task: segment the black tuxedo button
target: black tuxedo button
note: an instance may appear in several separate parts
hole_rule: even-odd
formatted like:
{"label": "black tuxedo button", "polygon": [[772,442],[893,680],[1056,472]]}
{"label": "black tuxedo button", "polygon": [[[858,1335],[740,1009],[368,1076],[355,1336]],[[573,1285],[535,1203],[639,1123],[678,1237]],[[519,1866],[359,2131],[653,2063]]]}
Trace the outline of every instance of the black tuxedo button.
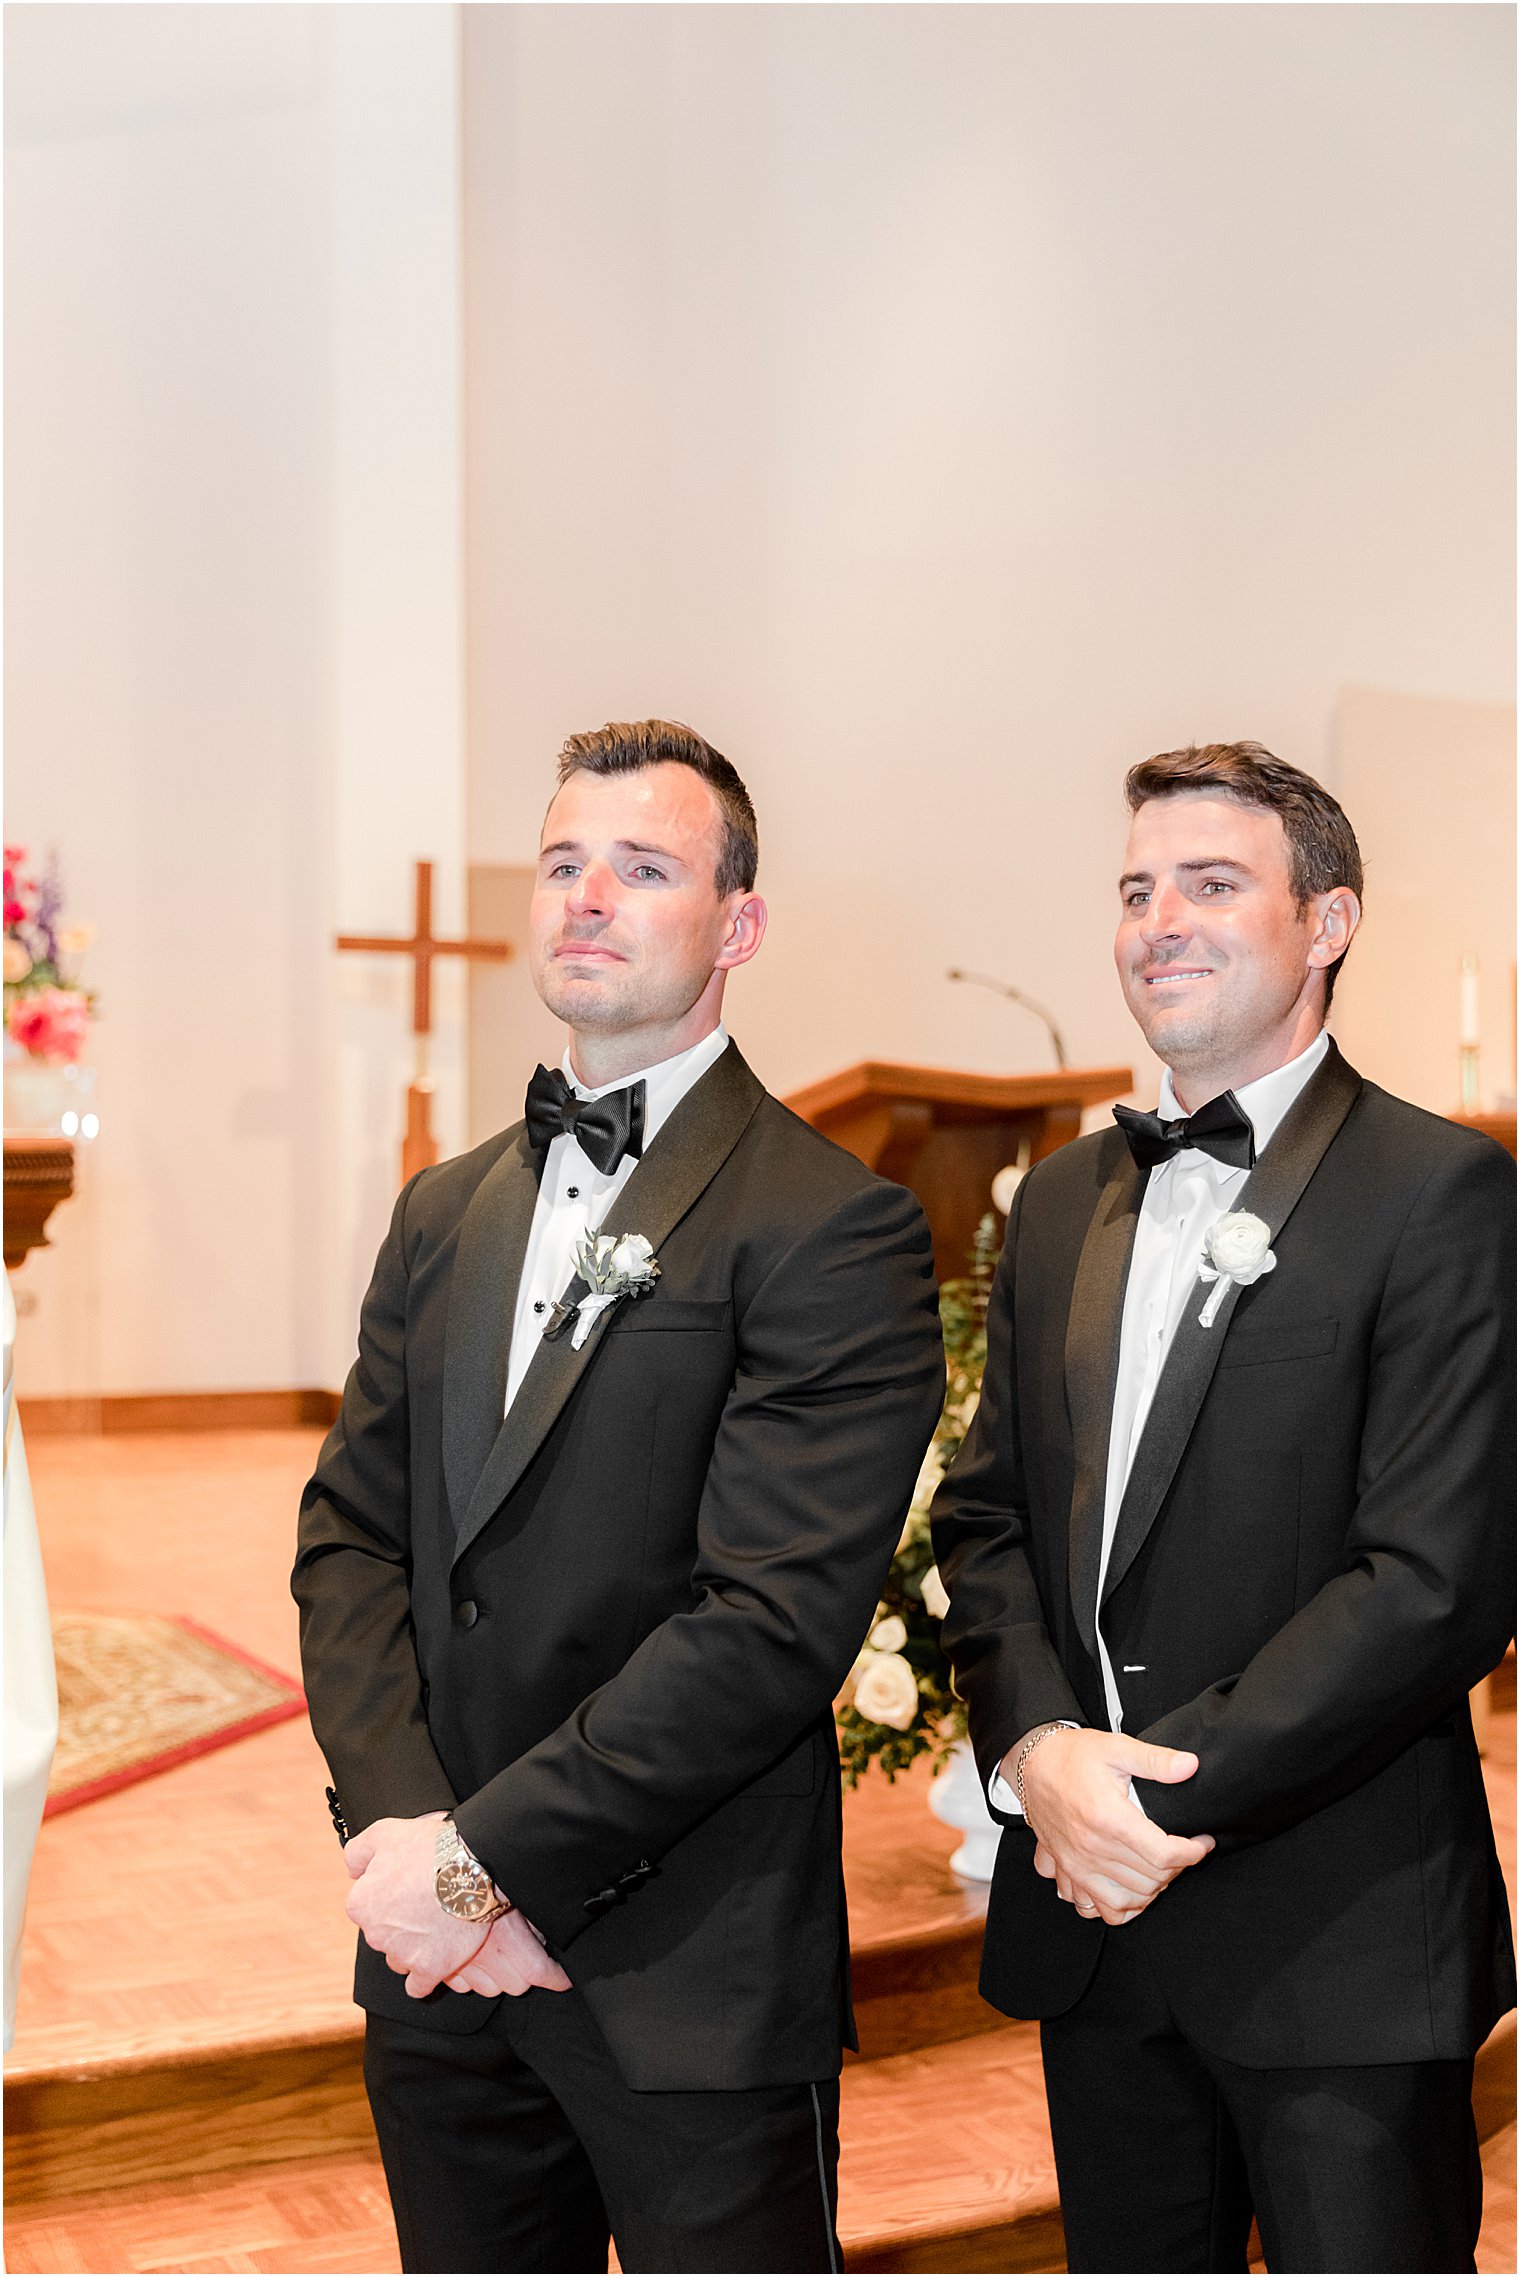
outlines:
{"label": "black tuxedo button", "polygon": [[328,1786],[325,1790],[325,1795],[333,1825],[341,1846],[345,1846],[350,1837],[350,1833],[341,1803],[334,1788]]}
{"label": "black tuxedo button", "polygon": [[585,1901],[584,1908],[587,1912],[596,1914],[619,1901],[619,1891],[615,1888],[607,1888],[592,1898]]}
{"label": "black tuxedo button", "polygon": [[468,1629],[474,1626],[479,1616],[479,1609],[475,1601],[466,1598],[455,1605],[454,1612],[455,1621],[460,1627]]}

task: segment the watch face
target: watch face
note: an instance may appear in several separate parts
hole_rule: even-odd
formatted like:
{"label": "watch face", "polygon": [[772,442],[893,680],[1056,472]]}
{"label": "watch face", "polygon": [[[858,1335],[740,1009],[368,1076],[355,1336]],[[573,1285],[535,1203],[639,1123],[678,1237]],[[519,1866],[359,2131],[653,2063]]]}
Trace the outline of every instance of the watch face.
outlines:
{"label": "watch face", "polygon": [[489,1881],[478,1867],[455,1861],[440,1868],[436,1877],[436,1892],[440,1905],[452,1916],[469,1921],[479,1920],[493,1910],[497,1901]]}

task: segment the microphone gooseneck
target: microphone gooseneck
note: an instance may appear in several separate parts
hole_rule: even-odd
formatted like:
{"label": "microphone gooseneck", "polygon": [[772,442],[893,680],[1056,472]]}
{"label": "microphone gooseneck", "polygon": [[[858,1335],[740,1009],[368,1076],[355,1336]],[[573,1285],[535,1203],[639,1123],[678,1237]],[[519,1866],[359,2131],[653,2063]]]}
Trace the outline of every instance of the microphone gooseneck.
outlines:
{"label": "microphone gooseneck", "polygon": [[982,986],[1015,1002],[1036,1015],[1043,1023],[1050,1037],[1058,1067],[1064,1069],[1069,1065],[1062,1037],[1051,1014],[1041,1005],[1014,986],[995,977],[950,967],[945,976],[949,981]]}

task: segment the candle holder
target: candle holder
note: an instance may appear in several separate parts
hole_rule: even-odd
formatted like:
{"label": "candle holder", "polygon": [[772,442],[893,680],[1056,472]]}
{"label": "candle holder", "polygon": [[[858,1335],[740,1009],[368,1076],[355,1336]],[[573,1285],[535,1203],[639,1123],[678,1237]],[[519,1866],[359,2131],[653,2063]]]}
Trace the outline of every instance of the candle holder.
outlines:
{"label": "candle holder", "polygon": [[1465,1115],[1475,1115],[1479,1108],[1479,1047],[1475,1044],[1464,1044],[1459,1047],[1460,1100],[1461,1112]]}

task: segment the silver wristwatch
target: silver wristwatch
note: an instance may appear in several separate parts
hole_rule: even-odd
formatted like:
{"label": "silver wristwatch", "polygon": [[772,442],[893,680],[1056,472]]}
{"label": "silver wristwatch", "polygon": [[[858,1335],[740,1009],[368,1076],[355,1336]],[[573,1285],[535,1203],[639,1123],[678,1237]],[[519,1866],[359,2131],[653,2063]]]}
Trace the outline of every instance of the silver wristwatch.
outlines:
{"label": "silver wristwatch", "polygon": [[511,1901],[500,1895],[488,1872],[461,1837],[451,1817],[445,1817],[435,1839],[435,1890],[441,1908],[453,1917],[477,1924],[487,1924],[512,1911]]}

